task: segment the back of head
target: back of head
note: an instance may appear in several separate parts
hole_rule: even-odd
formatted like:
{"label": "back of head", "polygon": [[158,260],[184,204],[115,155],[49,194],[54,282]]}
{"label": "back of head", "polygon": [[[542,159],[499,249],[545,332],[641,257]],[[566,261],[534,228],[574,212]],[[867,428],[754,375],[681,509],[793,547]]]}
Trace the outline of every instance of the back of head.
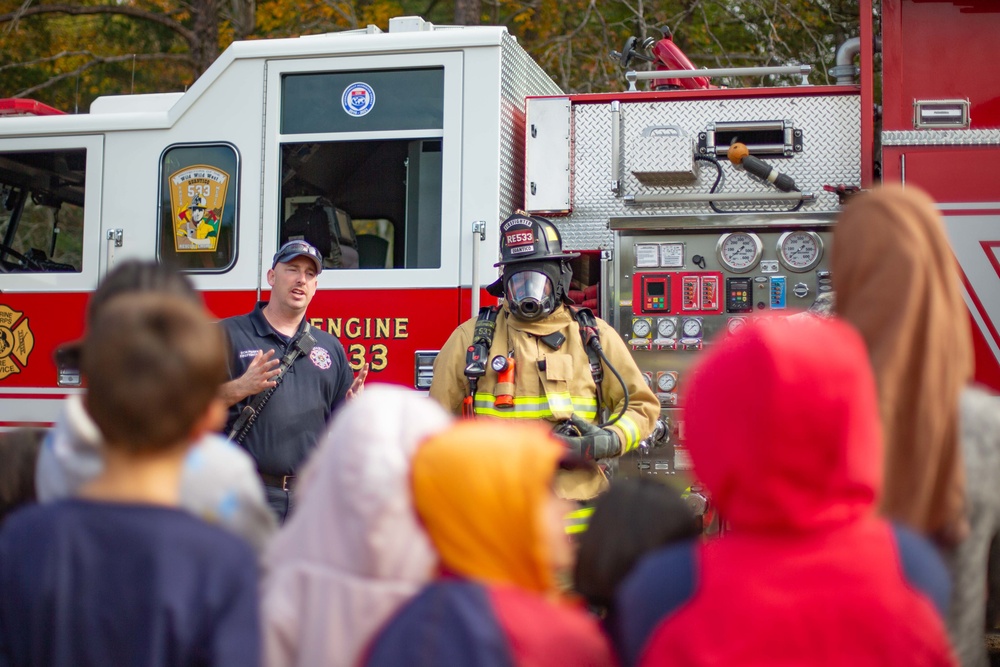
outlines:
{"label": "back of head", "polygon": [[118,263],[101,282],[91,297],[88,306],[88,320],[93,319],[94,315],[111,299],[122,294],[137,292],[153,292],[169,294],[188,299],[194,303],[201,304],[201,299],[189,278],[172,267],[155,261],[132,259]]}
{"label": "back of head", "polygon": [[81,369],[88,385],[86,400],[88,411],[110,447],[122,447],[135,452],[163,450],[184,442],[199,418],[203,416],[221,384],[228,378],[225,356],[225,339],[221,328],[211,322],[202,308],[185,298],[160,293],[133,293],[113,297],[95,313],[84,339],[81,354]]}
{"label": "back of head", "polygon": [[416,507],[446,570],[467,578],[497,584],[508,584],[539,593],[551,592],[554,585],[540,517],[551,491],[554,475],[565,450],[542,426],[535,424],[503,424],[502,429],[494,422],[461,422],[426,441],[417,452],[413,465],[413,485]]}
{"label": "back of head", "polygon": [[627,478],[613,483],[609,490],[598,498],[587,529],[580,538],[574,577],[574,587],[589,603],[601,607],[609,607],[614,599],[615,590],[641,557],[662,546],[700,535],[700,522],[674,488],[648,477],[641,477],[636,479]]}
{"label": "back of head", "polygon": [[700,359],[691,375],[685,397],[685,441],[690,450],[697,477],[704,483],[724,516],[736,530],[793,533],[846,524],[872,511],[881,476],[881,441],[874,385],[863,342],[853,329],[841,321],[812,318],[760,320],[722,339]]}
{"label": "back of head", "polygon": [[295,560],[302,561],[350,576],[374,580],[381,579],[426,580],[434,563],[430,542],[417,520],[410,486],[411,460],[420,442],[447,427],[452,421],[439,404],[414,391],[386,385],[373,385],[342,407],[337,413],[302,474],[299,485],[296,510],[269,552],[270,568]]}
{"label": "back of head", "polygon": [[973,364],[969,319],[960,288],[958,268],[941,218],[929,196],[912,187],[888,186],[853,198],[838,221],[834,235],[832,267],[836,313],[856,327],[864,338],[876,377],[887,452],[888,476],[883,505],[888,514],[926,532],[936,532],[959,520],[962,504],[962,476],[957,442],[958,396],[971,377]]}
{"label": "back of head", "polygon": [[374,633],[433,576],[437,559],[430,540],[417,518],[410,487],[411,459],[421,440],[446,428],[452,420],[436,402],[414,391],[387,385],[373,385],[339,409],[300,478],[295,511],[267,549],[262,612],[268,654],[281,649],[297,656],[286,663],[353,667]]}

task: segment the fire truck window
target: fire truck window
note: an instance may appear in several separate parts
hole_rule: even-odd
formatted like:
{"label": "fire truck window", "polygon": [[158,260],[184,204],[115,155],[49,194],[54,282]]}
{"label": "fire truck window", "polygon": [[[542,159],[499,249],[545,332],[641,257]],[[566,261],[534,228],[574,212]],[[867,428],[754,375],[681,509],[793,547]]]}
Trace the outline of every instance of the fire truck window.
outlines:
{"label": "fire truck window", "polygon": [[86,149],[61,149],[61,150],[0,153],[0,272],[82,272],[82,259]]}
{"label": "fire truck window", "polygon": [[227,144],[211,145],[187,145],[168,148],[163,154],[160,167],[160,212],[158,242],[159,259],[189,272],[226,272],[234,263],[237,244],[239,156],[234,147]]}
{"label": "fire truck window", "polygon": [[444,68],[350,72],[328,72],[285,75],[282,80],[281,125],[282,134],[416,130],[443,128],[444,108]]}
{"label": "fire truck window", "polygon": [[301,237],[316,246],[325,257],[325,268],[362,269],[440,268],[441,264],[442,140],[429,138],[390,140],[292,143],[282,144],[282,206],[278,244]]}

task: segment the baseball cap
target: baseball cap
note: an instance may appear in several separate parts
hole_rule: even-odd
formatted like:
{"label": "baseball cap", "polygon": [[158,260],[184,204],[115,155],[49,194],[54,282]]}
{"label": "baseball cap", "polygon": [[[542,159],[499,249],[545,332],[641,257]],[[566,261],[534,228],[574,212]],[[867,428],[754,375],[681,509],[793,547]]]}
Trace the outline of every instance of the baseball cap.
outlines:
{"label": "baseball cap", "polygon": [[315,247],[303,240],[295,240],[287,242],[280,247],[274,256],[272,264],[272,270],[279,263],[286,263],[298,256],[306,256],[312,259],[316,263],[317,271],[322,271],[323,265],[323,259],[320,253]]}

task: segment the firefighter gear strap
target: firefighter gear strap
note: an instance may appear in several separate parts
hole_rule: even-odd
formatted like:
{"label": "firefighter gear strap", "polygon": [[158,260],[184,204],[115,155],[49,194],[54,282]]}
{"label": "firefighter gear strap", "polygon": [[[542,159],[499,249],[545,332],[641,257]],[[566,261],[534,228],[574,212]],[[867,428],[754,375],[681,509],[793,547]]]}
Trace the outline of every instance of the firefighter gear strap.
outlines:
{"label": "firefighter gear strap", "polygon": [[464,373],[469,383],[469,393],[463,401],[462,412],[463,417],[471,418],[475,416],[474,399],[478,385],[479,379],[485,375],[490,348],[494,337],[499,306],[482,307],[479,312],[473,333],[473,339],[467,351]]}
{"label": "firefighter gear strap", "polygon": [[567,444],[568,450],[575,455],[587,461],[593,461],[616,457],[622,453],[622,446],[618,436],[614,431],[604,429],[598,426],[587,422],[574,414],[569,421],[580,435],[565,435],[557,429],[555,434]]}
{"label": "firefighter gear strap", "polygon": [[274,386],[256,395],[249,405],[244,407],[228,435],[228,439],[236,443],[241,443],[254,424],[258,416],[266,405],[271,396],[276,391],[284,377],[286,372],[300,355],[308,355],[317,343],[310,331],[310,327],[307,322],[303,322],[303,328],[291,342],[280,362]]}
{"label": "firefighter gear strap", "polygon": [[604,377],[603,366],[598,351],[601,347],[596,318],[590,308],[574,306],[567,306],[580,328],[580,332],[584,348],[586,352],[592,375],[596,387],[595,392],[597,400],[598,410],[597,422],[605,423],[607,419],[607,408],[603,405],[602,384]]}

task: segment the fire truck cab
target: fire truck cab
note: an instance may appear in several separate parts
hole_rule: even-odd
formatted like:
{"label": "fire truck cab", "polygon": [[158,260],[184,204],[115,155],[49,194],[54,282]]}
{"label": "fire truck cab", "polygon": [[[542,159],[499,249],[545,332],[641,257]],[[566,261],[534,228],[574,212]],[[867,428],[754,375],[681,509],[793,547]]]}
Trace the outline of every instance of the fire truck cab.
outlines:
{"label": "fire truck cab", "polygon": [[521,203],[524,97],[530,94],[556,94],[560,90],[502,27],[440,28],[413,16],[390,20],[389,28],[233,44],[187,92],[98,98],[86,114],[69,115],[18,100],[0,105],[0,209],[0,426],[52,423],[63,397],[80,389],[79,371],[54,361],[53,350],[83,333],[86,299],[109,269],[125,258],[155,258],[186,270],[217,317],[246,313],[268,288],[266,273],[275,250],[285,239],[306,238],[324,253],[326,266],[308,314],[311,323],[340,337],[353,368],[371,363],[371,380],[429,387],[432,355],[455,326],[470,315],[479,261],[492,272],[493,252],[478,258],[479,244],[496,249],[498,223]]}

